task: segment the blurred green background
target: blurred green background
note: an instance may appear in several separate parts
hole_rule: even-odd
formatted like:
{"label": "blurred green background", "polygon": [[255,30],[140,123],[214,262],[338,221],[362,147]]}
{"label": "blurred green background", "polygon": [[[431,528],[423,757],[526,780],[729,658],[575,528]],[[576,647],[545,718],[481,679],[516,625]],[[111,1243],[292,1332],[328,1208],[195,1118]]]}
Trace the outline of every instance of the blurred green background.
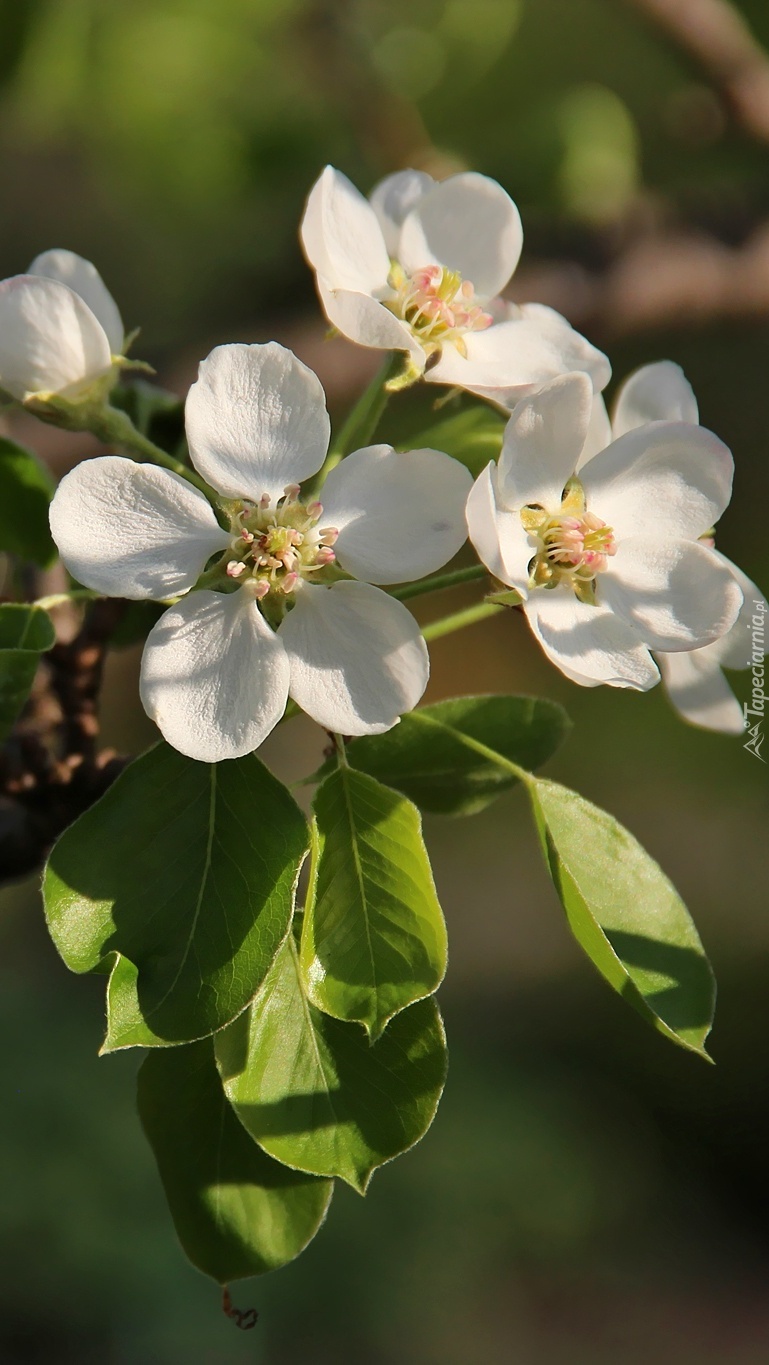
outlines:
{"label": "blurred green background", "polygon": [[[610,993],[570,942],[517,794],[465,823],[426,823],[453,949],[443,1003],[453,1058],[449,1084],[434,1127],[420,1147],[377,1175],[366,1201],[340,1189],[324,1232],[293,1267],[235,1289],[235,1302],[260,1308],[258,1329],[242,1336],[220,1315],[217,1294],[182,1258],[133,1108],[133,1057],[98,1059],[102,982],[70,978],[47,942],[33,885],[4,892],[0,1005],[4,1114],[0,1129],[0,1362],[4,1365],[251,1365],[765,1365],[769,1357],[769,920],[766,768],[734,741],[688,729],[667,710],[663,693],[582,692],[548,668],[518,619],[505,618],[434,647],[431,699],[465,690],[537,691],[564,701],[577,728],[551,773],[616,813],[660,860],[689,903],[721,982],[711,1069],[656,1037]],[[15,274],[47,246],[68,246],[96,261],[164,383],[183,392],[199,359],[218,341],[275,338],[295,347],[321,374],[337,412],[371,370],[371,355],[327,342],[295,234],[304,196],[321,166],[330,160],[366,189],[384,173],[412,163],[442,174],[469,165],[497,177],[521,204],[527,238],[516,295],[553,302],[610,351],[616,374],[665,355],[683,364],[701,399],[702,418],[735,449],[737,489],[718,544],[768,587],[769,143],[744,131],[700,65],[628,0],[33,0],[2,0],[0,60],[0,275]],[[136,702],[136,650],[113,658],[105,698],[105,740],[132,752],[152,736]],[[285,778],[306,772],[320,741],[300,720],[268,744],[267,757]],[[91,446],[31,424],[22,431],[60,469]],[[739,5],[758,39],[769,45],[766,0]]]}

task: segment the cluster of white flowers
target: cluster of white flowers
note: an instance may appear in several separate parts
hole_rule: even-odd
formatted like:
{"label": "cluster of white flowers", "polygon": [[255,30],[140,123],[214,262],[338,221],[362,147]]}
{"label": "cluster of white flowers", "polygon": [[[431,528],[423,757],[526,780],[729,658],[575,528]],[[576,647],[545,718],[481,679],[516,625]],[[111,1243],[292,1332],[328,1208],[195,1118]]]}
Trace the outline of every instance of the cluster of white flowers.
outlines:
{"label": "cluster of white flowers", "polygon": [[[575,683],[649,689],[662,677],[679,712],[694,723],[734,733],[743,729],[743,715],[720,669],[748,666],[751,644],[746,622],[763,598],[754,584],[714,548],[714,527],[730,500],[733,462],[723,442],[699,425],[695,398],[680,369],[669,362],[646,366],[620,387],[611,423],[601,394],[611,375],[608,360],[556,313],[539,305],[516,306],[500,297],[521,256],[522,230],[516,205],[496,182],[470,172],[438,183],[417,170],[389,176],[365,199],[343,175],[328,166],[310,193],[300,235],[327,318],[341,333],[361,345],[405,353],[403,376],[470,390],[510,413],[501,452],[473,484],[463,464],[432,448],[402,453],[378,444],[327,462],[330,429],[321,383],[295,356],[277,344],[218,346],[203,363],[185,405],[190,458],[215,502],[172,471],[115,455],[85,461],[63,480],[51,506],[51,527],[64,562],[77,581],[100,594],[165,602],[166,610],[146,639],[140,695],[168,742],[193,758],[211,762],[243,755],[258,746],[283,715],[289,697],[325,728],[349,736],[386,731],[422,697],[428,677],[428,654],[416,620],[385,588],[423,578],[450,561],[468,536],[491,576],[517,594],[530,625],[549,658]],[[0,283],[0,387],[20,401],[57,395],[71,401],[107,390],[124,355],[121,314],[93,266],[67,251],[38,256],[27,274]],[[305,489],[320,471],[322,503]]]}
{"label": "cluster of white flowers", "polygon": [[[317,377],[286,348],[272,344],[219,346],[203,363],[186,402],[186,426],[192,463],[222,498],[223,527],[206,498],[176,473],[113,455],[82,462],[61,482],[51,508],[51,528],[65,564],[80,583],[106,595],[163,601],[178,596],[148,635],[142,663],[141,694],[144,706],[169,742],[190,757],[210,762],[241,756],[257,747],[282,717],[289,696],[324,728],[351,736],[386,731],[423,696],[429,670],[426,646],[412,614],[378,585],[417,579],[443,566],[465,541],[464,508],[471,480],[464,468],[444,454],[427,448],[402,454],[383,444],[353,452],[327,476],[322,503],[302,500],[301,484],[319,471],[327,454],[330,429],[323,390]],[[219,561],[217,588],[195,587],[212,557]]]}

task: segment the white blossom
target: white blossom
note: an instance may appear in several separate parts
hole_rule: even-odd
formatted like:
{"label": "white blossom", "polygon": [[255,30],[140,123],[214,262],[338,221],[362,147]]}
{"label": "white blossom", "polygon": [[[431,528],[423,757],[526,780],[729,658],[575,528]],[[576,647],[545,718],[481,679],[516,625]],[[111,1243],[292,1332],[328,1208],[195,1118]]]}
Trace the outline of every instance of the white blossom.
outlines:
{"label": "white blossom", "polygon": [[32,262],[27,273],[0,282],[0,388],[22,402],[37,395],[52,395],[77,400],[90,386],[107,378],[113,370],[115,359],[121,356],[124,344],[124,329],[118,309],[94,265],[68,250],[56,249],[41,254]]}
{"label": "white blossom", "polygon": [[660,678],[650,650],[687,651],[720,638],[736,619],[743,593],[720,557],[700,541],[729,502],[733,469],[732,455],[714,435],[700,427],[680,422],[656,422],[628,431],[577,469],[593,418],[593,395],[586,375],[574,374],[557,378],[517,405],[507,426],[499,462],[489,464],[473,486],[467,508],[469,533],[482,561],[496,577],[519,593],[531,627],[551,660],[572,680],[590,687],[601,683],[646,690]]}
{"label": "white blossom", "polygon": [[[323,390],[317,377],[286,348],[272,344],[218,346],[203,363],[186,403],[186,425],[192,463],[224,500],[230,525],[223,529],[207,499],[179,475],[110,455],[79,464],[60,484],[51,507],[51,528],[65,564],[78,581],[105,595],[161,600],[178,596],[147,637],[142,663],[141,694],[145,708],[172,745],[192,758],[210,762],[242,756],[257,747],[282,717],[289,695],[324,728],[348,735],[375,734],[391,728],[421,698],[430,671],[425,644],[412,614],[379,586],[421,578],[452,558],[465,539],[464,506],[471,480],[463,466],[438,451],[424,449],[401,454],[382,444],[353,452],[330,472],[322,490],[323,504],[301,498],[300,484],[314,475],[325,461],[330,431]],[[214,555],[220,566],[214,587],[193,588]]]}
{"label": "white blossom", "polygon": [[497,182],[475,172],[460,173],[440,183],[414,170],[400,172],[379,183],[368,202],[345,176],[330,166],[324,170],[310,193],[300,232],[305,254],[315,272],[320,299],[329,320],[344,336],[365,346],[407,352],[411,371],[433,382],[463,387],[508,407],[533,388],[564,372],[582,370],[590,374],[596,392],[605,387],[610,375],[609,362],[552,309],[539,305],[515,305],[499,297],[517,267],[523,239],[520,217],[514,202]]}
{"label": "white blossom", "polygon": [[[766,626],[755,631],[755,621],[769,621],[769,607],[762,592],[735,564],[714,550],[723,565],[729,569],[743,593],[743,605],[733,626],[722,637],[703,647],[686,652],[668,653],[657,651],[655,655],[669,699],[682,716],[692,724],[729,734],[741,734],[745,727],[744,712],[722,672],[723,668],[745,669],[762,657]],[[611,423],[599,395],[594,401],[593,436],[583,451],[580,464],[584,465],[599,446],[602,434],[618,436],[654,421],[679,421],[697,424],[699,419],[697,399],[681,368],[672,362],[663,361],[641,367],[619,387]]]}

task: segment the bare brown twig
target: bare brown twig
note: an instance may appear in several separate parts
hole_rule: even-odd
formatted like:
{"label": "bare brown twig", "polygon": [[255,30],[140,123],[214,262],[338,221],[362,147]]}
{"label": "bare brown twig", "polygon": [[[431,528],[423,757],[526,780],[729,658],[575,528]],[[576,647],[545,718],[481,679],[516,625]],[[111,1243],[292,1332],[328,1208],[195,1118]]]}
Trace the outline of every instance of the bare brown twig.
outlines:
{"label": "bare brown twig", "polygon": [[38,869],[57,836],[103,794],[128,761],[109,750],[98,751],[98,699],[107,644],[126,606],[122,601],[97,601],[89,607],[81,630],[71,642],[57,644],[44,661],[38,683],[23,716],[0,752],[0,882],[16,879]]}
{"label": "bare brown twig", "polygon": [[694,61],[718,90],[734,117],[748,134],[764,142],[769,141],[769,57],[752,33],[744,19],[728,0],[625,0],[650,21],[667,32]]}
{"label": "bare brown twig", "polygon": [[701,325],[725,319],[757,320],[769,316],[769,223],[764,223],[740,247],[729,247],[704,232],[682,227],[659,228],[638,233],[601,269],[591,269],[568,260],[539,263],[517,272],[514,283],[515,299],[522,302],[535,298],[554,307],[601,345],[617,338],[659,328]]}

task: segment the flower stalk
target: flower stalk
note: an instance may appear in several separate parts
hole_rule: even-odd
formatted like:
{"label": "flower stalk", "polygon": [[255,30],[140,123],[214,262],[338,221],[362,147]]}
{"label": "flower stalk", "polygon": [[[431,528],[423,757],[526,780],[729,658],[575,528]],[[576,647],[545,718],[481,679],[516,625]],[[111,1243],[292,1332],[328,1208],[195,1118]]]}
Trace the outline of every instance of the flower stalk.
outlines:
{"label": "flower stalk", "polygon": [[432,641],[485,620],[506,609],[502,606],[489,602],[482,602],[475,605],[453,613],[428,624],[421,629],[423,637],[428,643]]}
{"label": "flower stalk", "polygon": [[88,426],[84,428],[106,444],[114,446],[123,454],[141,463],[146,462],[156,464],[182,477],[199,489],[211,501],[218,504],[221,500],[209,484],[192,469],[163,450],[139,431],[125,412],[118,409],[105,405],[87,413]]}
{"label": "flower stalk", "polygon": [[487,568],[481,564],[476,564],[467,567],[451,571],[444,574],[438,574],[398,587],[389,590],[390,595],[401,601],[412,599],[411,598],[481,580],[489,576]]}
{"label": "flower stalk", "polygon": [[363,448],[369,444],[389,401],[390,395],[389,383],[400,369],[403,357],[399,352],[390,355],[350,411],[330,449],[325,461],[312,484],[313,491],[319,490],[330,472],[352,451]]}

